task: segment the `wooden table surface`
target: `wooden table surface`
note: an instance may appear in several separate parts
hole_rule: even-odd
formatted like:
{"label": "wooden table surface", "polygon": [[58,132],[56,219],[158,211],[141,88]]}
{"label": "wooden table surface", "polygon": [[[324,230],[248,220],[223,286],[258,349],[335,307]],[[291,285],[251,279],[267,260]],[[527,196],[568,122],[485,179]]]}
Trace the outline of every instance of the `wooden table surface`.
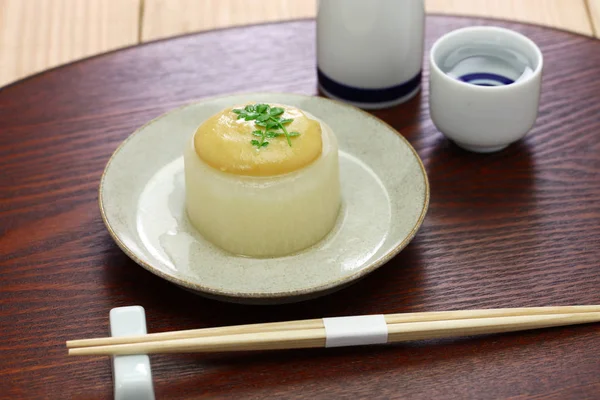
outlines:
{"label": "wooden table surface", "polygon": [[[123,47],[181,34],[237,25],[309,17],[314,17],[316,10],[316,0],[0,0],[0,86],[36,72],[84,57]],[[476,16],[512,20],[553,27],[592,36],[600,34],[600,0],[425,0],[427,11],[433,13]]]}
{"label": "wooden table surface", "polygon": [[[375,113],[403,133],[422,157],[431,182],[431,201],[428,216],[413,242],[392,261],[353,286],[320,299],[282,306],[247,306],[222,303],[195,296],[151,274],[127,258],[112,241],[101,220],[97,204],[97,188],[102,171],[112,151],[138,126],[170,109],[199,98],[240,91],[282,91],[315,94],[314,24],[313,20],[214,31],[139,46],[56,69],[4,88],[0,93],[0,341],[0,398],[110,398],[113,389],[108,358],[67,358],[64,340],[107,335],[110,308],[136,304],[146,307],[150,332],[342,315],[524,306],[600,304],[600,51],[600,41],[586,37],[518,23],[501,24],[524,33],[539,44],[546,58],[539,120],[532,132],[522,141],[497,154],[479,155],[462,151],[443,138],[429,120],[426,83],[421,94],[407,104]],[[151,357],[157,398],[359,398],[476,399],[521,398],[600,399],[600,334],[598,324],[538,331],[377,347],[214,355],[157,355]],[[441,34],[466,25],[491,23],[485,20],[428,16],[426,48]],[[268,59],[256,54],[244,44],[257,36],[272,50]]]}

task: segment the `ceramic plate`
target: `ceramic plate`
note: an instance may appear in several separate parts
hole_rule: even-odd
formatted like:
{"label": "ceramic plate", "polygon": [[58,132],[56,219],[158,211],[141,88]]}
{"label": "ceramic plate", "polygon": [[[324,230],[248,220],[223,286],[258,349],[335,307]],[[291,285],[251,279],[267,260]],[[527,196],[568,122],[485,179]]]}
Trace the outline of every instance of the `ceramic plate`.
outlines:
{"label": "ceramic plate", "polygon": [[[384,122],[357,108],[324,98],[292,94],[256,93],[207,99],[170,112],[152,121],[135,132],[116,150],[107,165],[100,184],[99,199],[102,216],[111,235],[122,250],[138,264],[160,277],[205,296],[227,301],[262,304],[292,302],[319,296],[341,288],[372,272],[402,250],[414,236],[425,217],[429,200],[428,180],[421,160],[406,139]],[[334,131],[339,141],[341,181],[343,204],[335,227],[322,241],[303,251],[284,257],[260,259],[237,256],[224,251],[202,238],[187,221],[184,200],[183,151],[198,125],[210,116],[229,106],[245,102],[283,103],[301,108],[326,122]]]}

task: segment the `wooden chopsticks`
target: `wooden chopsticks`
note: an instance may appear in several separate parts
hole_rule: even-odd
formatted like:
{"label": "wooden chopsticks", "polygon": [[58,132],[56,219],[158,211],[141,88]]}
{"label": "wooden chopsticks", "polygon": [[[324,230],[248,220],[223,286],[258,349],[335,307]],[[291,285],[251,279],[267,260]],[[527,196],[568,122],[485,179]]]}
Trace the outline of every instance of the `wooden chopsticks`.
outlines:
{"label": "wooden chopsticks", "polygon": [[[149,334],[140,336],[113,337],[73,340],[66,342],[70,355],[113,355],[136,354],[269,350],[325,347],[327,339],[323,319],[304,320],[189,330]],[[392,314],[384,315],[388,333],[388,343],[428,339],[508,332],[596,322],[600,322],[600,305],[580,306],[513,308]]]}

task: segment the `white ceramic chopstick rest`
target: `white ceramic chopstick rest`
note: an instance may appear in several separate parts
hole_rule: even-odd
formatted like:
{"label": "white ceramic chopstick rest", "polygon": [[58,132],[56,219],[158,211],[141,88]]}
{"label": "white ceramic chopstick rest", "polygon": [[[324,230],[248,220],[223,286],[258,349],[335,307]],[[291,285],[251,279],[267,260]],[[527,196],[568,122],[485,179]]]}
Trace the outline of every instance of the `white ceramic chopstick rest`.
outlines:
{"label": "white ceramic chopstick rest", "polygon": [[[114,387],[114,396],[115,400],[155,400],[151,369],[148,355],[121,355],[123,356],[112,356],[113,377]],[[110,310],[110,324],[111,336],[115,337],[119,336],[142,335],[147,333],[145,314],[144,308],[140,306],[118,307]]]}
{"label": "white ceramic chopstick rest", "polygon": [[363,316],[337,317],[327,318],[323,318],[326,336],[326,347],[336,347],[361,345],[382,344],[387,343],[388,337],[388,330],[386,321],[384,315],[367,315]]}

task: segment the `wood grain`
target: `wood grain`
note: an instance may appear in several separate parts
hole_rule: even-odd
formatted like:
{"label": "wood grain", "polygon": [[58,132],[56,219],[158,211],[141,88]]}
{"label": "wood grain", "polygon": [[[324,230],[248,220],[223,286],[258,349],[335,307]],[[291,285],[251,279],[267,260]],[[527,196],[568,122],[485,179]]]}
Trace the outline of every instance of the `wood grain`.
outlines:
{"label": "wood grain", "polygon": [[476,0],[426,0],[427,12],[437,13],[495,18],[510,20],[547,26],[593,36],[593,31],[587,11],[585,0],[490,0],[486,1]]}
{"label": "wood grain", "polygon": [[[142,22],[142,40],[145,41],[187,33],[237,25],[311,17],[316,16],[316,0],[269,0],[257,1],[235,0],[144,0],[144,14]],[[504,19],[526,22],[563,29],[592,36],[592,29],[584,0],[485,0],[426,0],[426,12],[456,15],[466,15]]]}
{"label": "wood grain", "polygon": [[[106,336],[109,310],[113,307],[138,304],[146,308],[150,332],[359,314],[454,310],[481,308],[586,304],[600,303],[600,161],[600,82],[600,43],[587,37],[504,21],[500,25],[523,32],[539,44],[546,58],[540,112],[536,125],[527,138],[497,154],[477,155],[462,151],[439,135],[429,118],[427,84],[421,94],[405,105],[375,113],[402,132],[422,157],[431,182],[431,205],[423,226],[411,244],[386,265],[354,285],[326,297],[296,304],[264,307],[227,304],[200,298],[156,277],[132,262],[118,249],[103,226],[97,206],[97,188],[102,170],[112,151],[138,126],[170,109],[199,98],[232,92],[269,90],[314,94],[316,89],[314,65],[314,23],[307,21],[207,32],[128,49],[44,73],[0,90],[0,348],[0,394],[14,398],[111,398],[112,386],[108,359],[68,359],[63,342],[72,338]],[[305,399],[354,398],[468,399],[531,398],[589,399],[600,398],[600,341],[597,324],[453,340],[434,340],[377,348],[356,348],[211,355],[157,355],[151,357],[157,398],[294,398]],[[474,24],[494,24],[498,21],[436,16],[427,18],[427,48],[444,32]],[[266,58],[247,49],[246,41],[259,36],[274,54]]]}
{"label": "wood grain", "polygon": [[[136,43],[140,40],[145,41],[187,33],[238,25],[311,17],[316,14],[316,2],[312,0],[266,0],[258,1],[234,0],[0,0],[0,86],[42,70],[85,57]],[[592,36],[594,22],[597,34],[600,21],[600,0],[588,0],[588,12],[584,0],[485,0],[426,0],[427,12],[461,15],[484,16],[532,23],[564,29]]]}
{"label": "wood grain", "polygon": [[597,38],[600,38],[600,0],[587,0],[587,6],[590,17],[591,23],[594,33]]}
{"label": "wood grain", "polygon": [[138,17],[140,0],[0,0],[0,86],[25,76],[71,61],[129,45],[136,44],[138,37]]}
{"label": "wood grain", "polygon": [[142,24],[142,41],[146,41],[166,37],[218,28],[266,22],[312,17],[316,16],[316,0],[263,0],[259,1],[231,0],[144,0],[144,10]]}

